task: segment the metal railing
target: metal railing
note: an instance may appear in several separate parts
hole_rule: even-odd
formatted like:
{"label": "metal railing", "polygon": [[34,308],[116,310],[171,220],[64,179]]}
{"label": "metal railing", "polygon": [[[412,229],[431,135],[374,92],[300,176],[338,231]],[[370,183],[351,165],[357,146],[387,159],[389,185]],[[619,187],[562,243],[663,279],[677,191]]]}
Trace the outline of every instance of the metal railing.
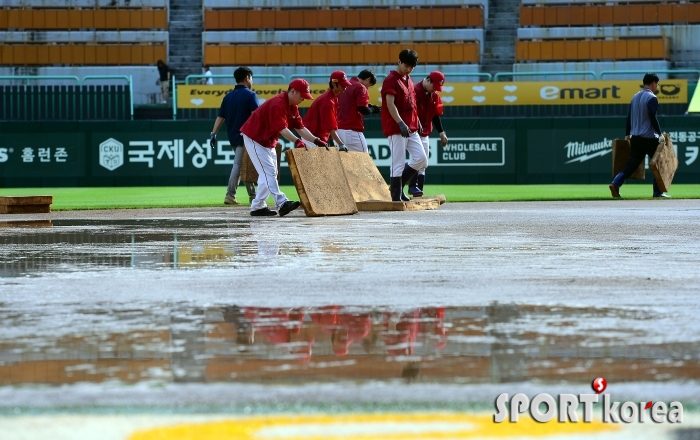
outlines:
{"label": "metal railing", "polygon": [[[442,72],[445,77],[469,77],[486,78],[486,82],[491,82],[493,79],[493,75],[489,73],[483,72]],[[413,72],[410,75],[414,78],[423,78],[427,77],[430,73],[426,73],[420,72],[421,73]]]}
{"label": "metal railing", "polygon": [[[233,74],[217,74],[207,75],[200,74],[196,75],[189,75],[185,78],[184,85],[190,85],[190,79],[194,80],[208,78],[221,78],[232,79],[235,81]],[[287,83],[287,76],[280,74],[257,74],[252,76],[254,80],[258,78],[269,79],[280,79],[283,83]]]}
{"label": "metal railing", "polygon": [[[290,81],[299,78],[307,79],[308,78],[312,79],[319,78],[325,78],[327,81],[323,81],[325,82],[329,81],[330,79],[330,74],[293,74],[295,75],[290,75]],[[388,75],[379,73],[375,73],[375,77],[379,80],[380,77],[385,77]]]}
{"label": "metal railing", "polygon": [[[9,81],[9,85],[0,85],[4,89],[1,112],[4,119],[13,120],[21,119],[32,120],[54,119],[73,120],[83,120],[86,116],[101,117],[108,119],[121,114],[128,99],[129,116],[133,121],[133,82],[131,76],[121,75],[87,75],[81,80],[78,76],[68,75],[14,75],[12,76],[0,76],[0,82]],[[94,89],[85,83],[102,79],[114,79],[125,80],[128,88],[128,97],[117,89],[111,89],[105,90],[99,85]],[[42,86],[27,84],[36,81],[67,81],[72,84],[68,86],[53,84]],[[20,80],[20,85],[11,84]],[[91,99],[94,107],[90,109]]]}
{"label": "metal railing", "polygon": [[[663,70],[656,70],[652,73],[660,74],[683,75],[697,75],[700,79],[700,70],[688,69],[667,69]],[[607,75],[639,74],[642,75],[650,72],[647,70],[604,70],[598,75],[601,80]]]}
{"label": "metal railing", "polygon": [[493,79],[493,82],[498,82],[500,78],[507,76],[513,77],[530,76],[537,76],[542,77],[546,80],[550,76],[561,76],[582,75],[586,76],[588,75],[592,76],[594,80],[598,79],[598,75],[593,71],[542,71],[540,72],[502,72],[496,73]]}
{"label": "metal railing", "polygon": [[88,75],[83,77],[82,82],[84,84],[88,81],[98,80],[103,79],[122,79],[126,81],[129,87],[129,91],[130,101],[129,103],[130,107],[130,119],[133,120],[134,119],[133,88],[133,79],[131,75]]}

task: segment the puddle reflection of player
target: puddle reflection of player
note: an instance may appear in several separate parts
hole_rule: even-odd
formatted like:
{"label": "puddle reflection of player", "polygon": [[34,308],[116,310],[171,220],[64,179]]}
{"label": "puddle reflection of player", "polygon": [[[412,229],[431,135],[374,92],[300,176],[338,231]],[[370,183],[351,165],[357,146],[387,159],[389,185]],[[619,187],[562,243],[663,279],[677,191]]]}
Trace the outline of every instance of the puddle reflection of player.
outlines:
{"label": "puddle reflection of player", "polygon": [[[398,322],[391,313],[385,311],[383,322],[383,337],[387,352],[391,356],[399,357],[413,355],[418,335],[424,335],[430,339],[434,347],[438,350],[442,350],[446,344],[447,340],[444,324],[444,307],[431,307],[412,310],[398,314]],[[416,380],[421,374],[420,364],[415,360],[409,360],[403,367],[401,377],[408,380]]]}
{"label": "puddle reflection of player", "polygon": [[263,266],[271,265],[276,259],[280,252],[280,247],[278,238],[274,224],[266,221],[250,221],[250,228],[257,242],[258,262]]}
{"label": "puddle reflection of player", "polygon": [[382,327],[383,331],[383,338],[387,351],[390,356],[409,356],[413,354],[417,336],[420,313],[420,309],[416,309],[398,314],[398,320],[394,319],[394,315],[390,312],[384,312]]}
{"label": "puddle reflection of player", "polygon": [[445,312],[444,307],[430,307],[426,308],[421,308],[419,315],[420,316],[418,332],[428,337],[433,345],[437,350],[441,350],[445,347],[447,340],[446,330],[444,324],[444,316]]}
{"label": "puddle reflection of player", "polygon": [[371,319],[369,313],[360,313],[347,311],[343,308],[339,306],[325,306],[323,307],[310,309],[308,312],[312,320],[319,328],[323,332],[329,334],[332,348],[334,353],[338,356],[344,356],[348,354],[350,345],[363,339],[369,334],[371,327]]}
{"label": "puddle reflection of player", "polygon": [[370,334],[371,324],[371,318],[369,312],[342,312],[338,314],[338,326],[331,335],[331,341],[334,353],[338,356],[344,356],[348,354],[349,348],[353,343],[361,341]]}
{"label": "puddle reflection of player", "polygon": [[233,325],[236,330],[236,343],[243,345],[249,345],[254,343],[254,330],[249,320],[245,317],[243,312],[240,307],[234,305],[232,306],[228,306],[222,307],[222,312],[224,321]]}
{"label": "puddle reflection of player", "polygon": [[312,335],[305,339],[301,334],[301,328],[303,323],[304,313],[298,309],[266,308],[260,308],[253,307],[244,309],[243,313],[257,333],[261,334],[270,342],[277,346],[284,347],[288,349],[292,358],[301,363],[306,363],[310,361],[314,339]]}

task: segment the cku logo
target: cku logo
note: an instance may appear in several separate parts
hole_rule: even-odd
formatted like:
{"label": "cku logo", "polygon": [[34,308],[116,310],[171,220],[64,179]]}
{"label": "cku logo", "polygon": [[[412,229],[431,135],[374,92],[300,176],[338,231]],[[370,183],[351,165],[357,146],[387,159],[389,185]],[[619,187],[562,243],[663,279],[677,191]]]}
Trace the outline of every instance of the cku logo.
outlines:
{"label": "cku logo", "polygon": [[124,164],[124,147],[122,143],[112,138],[111,138],[99,144],[99,161],[100,165],[109,170],[112,171]]}

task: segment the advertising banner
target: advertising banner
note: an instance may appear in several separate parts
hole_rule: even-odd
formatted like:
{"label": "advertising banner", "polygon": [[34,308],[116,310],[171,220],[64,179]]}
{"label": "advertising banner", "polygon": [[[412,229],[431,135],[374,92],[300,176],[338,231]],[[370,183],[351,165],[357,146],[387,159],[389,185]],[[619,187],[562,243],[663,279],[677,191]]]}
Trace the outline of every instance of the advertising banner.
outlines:
{"label": "advertising banner", "polygon": [[85,135],[81,133],[46,133],[39,132],[26,134],[4,133],[0,138],[0,176],[13,177],[80,177],[85,176]]}
{"label": "advertising banner", "polygon": [[[587,129],[578,129],[527,130],[527,170],[529,174],[579,174],[612,173],[612,140],[624,137],[624,132],[618,129]],[[688,128],[683,130],[671,127],[667,131],[662,124],[662,129],[670,134],[679,162],[678,175],[700,172],[700,161],[698,157],[700,150],[700,131]],[[647,163],[646,167],[648,171],[647,176],[650,171]]]}
{"label": "advertising banner", "polygon": [[97,132],[92,134],[92,176],[194,176],[223,175],[229,172],[233,164],[235,154],[228,141],[218,141],[216,150],[210,147],[208,136],[200,134],[199,139],[194,133],[174,131],[170,132],[121,132],[117,133]]}
{"label": "advertising banner", "polygon": [[[208,175],[223,175],[230,171],[234,160],[235,154],[228,141],[217,140],[217,149],[210,148],[208,138],[195,138],[192,133],[183,132],[154,133],[142,132],[103,133],[99,132],[93,134],[92,176],[125,176]],[[429,166],[458,166],[499,168],[495,172],[514,172],[514,131],[488,131],[480,130],[470,132],[471,137],[451,137],[448,145],[443,147],[437,137],[430,138],[430,149]],[[378,167],[391,166],[391,154],[388,139],[377,133],[368,133],[367,143],[370,155]],[[292,144],[281,138],[283,150],[294,148]],[[281,167],[287,167],[286,156],[282,155]]]}
{"label": "advertising banner", "polygon": [[[447,83],[440,94],[445,106],[476,106],[555,105],[629,104],[632,96],[642,88],[641,80],[609,80],[604,81],[548,81],[526,82],[489,82]],[[224,95],[233,89],[233,85],[178,85],[178,93],[177,104],[179,108],[219,108]],[[681,104],[687,103],[688,87],[687,80],[664,80],[660,83],[657,94],[660,104],[669,103]],[[287,89],[287,84],[278,85],[254,85],[253,89],[258,95],[261,102]],[[381,103],[381,82],[369,89],[370,102],[377,104]],[[328,84],[311,84],[311,94],[316,97],[328,90]],[[308,107],[313,102],[306,99],[299,107]],[[416,82],[422,78],[413,78]]]}

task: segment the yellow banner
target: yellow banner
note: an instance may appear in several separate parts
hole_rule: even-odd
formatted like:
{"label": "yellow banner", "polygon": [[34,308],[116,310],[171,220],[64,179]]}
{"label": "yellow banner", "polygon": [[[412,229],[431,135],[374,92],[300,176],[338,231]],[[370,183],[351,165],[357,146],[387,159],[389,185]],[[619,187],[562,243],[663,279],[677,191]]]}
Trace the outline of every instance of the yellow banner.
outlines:
{"label": "yellow banner", "polygon": [[[224,97],[229,91],[233,90],[234,85],[177,85],[177,104],[178,108],[219,108]],[[284,84],[277,84],[273,85],[254,85],[252,90],[257,93],[260,103],[288,89],[288,85]],[[314,84],[310,85],[311,94],[315,97],[319,96],[328,90],[328,83],[324,84]],[[309,100],[305,100],[299,107],[309,107],[313,101]]]}
{"label": "yellow banner", "polygon": [[[440,95],[445,106],[543,105],[602,104],[628,104],[634,94],[641,89],[641,81],[632,80],[612,81],[564,81],[513,82],[447,83]],[[229,85],[178,85],[178,108],[219,108],[224,95],[233,88]],[[660,104],[679,103],[687,103],[688,86],[687,80],[662,80],[657,93]],[[258,95],[261,102],[287,89],[287,85],[256,85],[252,88]],[[369,89],[370,102],[380,104],[381,82]],[[327,91],[327,84],[311,84],[311,93],[315,97]],[[307,107],[313,102],[306,100],[299,107]]]}

